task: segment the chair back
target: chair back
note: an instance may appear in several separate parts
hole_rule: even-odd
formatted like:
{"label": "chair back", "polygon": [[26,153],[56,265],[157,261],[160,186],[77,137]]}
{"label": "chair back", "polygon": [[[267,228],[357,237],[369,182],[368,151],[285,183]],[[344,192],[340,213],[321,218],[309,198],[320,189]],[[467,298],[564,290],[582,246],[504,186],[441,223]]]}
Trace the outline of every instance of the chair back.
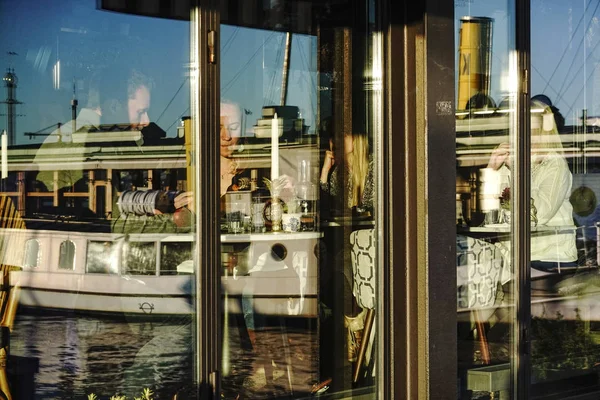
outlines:
{"label": "chair back", "polygon": [[350,234],[351,252],[351,258],[353,274],[353,294],[359,306],[363,308],[373,309],[375,305],[375,289],[376,285],[375,266],[375,248],[374,229],[362,229],[354,231]]}

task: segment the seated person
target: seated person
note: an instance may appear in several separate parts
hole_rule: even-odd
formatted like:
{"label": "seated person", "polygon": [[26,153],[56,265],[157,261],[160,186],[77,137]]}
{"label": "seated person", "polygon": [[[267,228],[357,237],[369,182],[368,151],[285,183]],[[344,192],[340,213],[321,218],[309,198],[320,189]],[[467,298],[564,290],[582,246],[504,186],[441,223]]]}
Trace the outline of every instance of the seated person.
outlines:
{"label": "seated person", "polygon": [[[560,272],[561,267],[572,267],[577,266],[577,253],[572,208],[569,198],[572,185],[572,175],[563,154],[561,141],[559,137],[555,121],[551,109],[546,105],[533,100],[530,107],[543,110],[539,127],[532,127],[531,183],[532,215],[536,214],[538,226],[542,225],[552,227],[573,227],[572,231],[553,232],[548,234],[531,234],[531,264],[532,268],[548,272]],[[501,143],[492,153],[487,167],[499,172],[506,178],[510,177],[511,158],[509,143]],[[505,256],[509,255],[509,243],[505,241],[500,244],[505,247]]]}

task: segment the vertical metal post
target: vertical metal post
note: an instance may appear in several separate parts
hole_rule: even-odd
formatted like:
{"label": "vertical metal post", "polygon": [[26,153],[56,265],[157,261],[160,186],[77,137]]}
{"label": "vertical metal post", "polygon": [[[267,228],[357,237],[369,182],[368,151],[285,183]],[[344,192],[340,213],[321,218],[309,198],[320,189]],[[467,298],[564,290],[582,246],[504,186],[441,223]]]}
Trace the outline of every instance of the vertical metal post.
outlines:
{"label": "vertical metal post", "polygon": [[530,230],[531,162],[530,158],[531,146],[530,77],[530,2],[526,0],[516,0],[515,4],[517,71],[521,79],[517,94],[515,120],[513,125],[516,129],[514,147],[515,153],[513,169],[513,191],[515,192],[512,213],[517,217],[511,219],[512,243],[513,251],[511,255],[511,260],[516,276],[514,288],[516,292],[516,319],[513,325],[513,338],[512,355],[514,360],[511,383],[512,387],[512,398],[519,399],[528,399],[530,390],[530,341],[531,331],[530,327],[531,313],[530,272]]}
{"label": "vertical metal post", "polygon": [[216,400],[220,398],[220,363],[222,351],[221,312],[220,268],[219,193],[219,170],[214,168],[219,164],[219,142],[220,60],[218,53],[220,48],[219,3],[215,0],[192,0],[190,45],[191,65],[190,75],[191,145],[192,153],[190,161],[193,167],[187,171],[192,171],[188,179],[194,182],[195,237],[195,263],[196,267],[195,296],[196,319],[194,324],[196,343],[196,380],[198,384],[198,398]]}
{"label": "vertical metal post", "polygon": [[284,55],[282,77],[282,85],[280,105],[284,106],[287,101],[288,83],[289,77],[290,59],[292,40],[292,33],[287,31],[286,38],[285,53]]}

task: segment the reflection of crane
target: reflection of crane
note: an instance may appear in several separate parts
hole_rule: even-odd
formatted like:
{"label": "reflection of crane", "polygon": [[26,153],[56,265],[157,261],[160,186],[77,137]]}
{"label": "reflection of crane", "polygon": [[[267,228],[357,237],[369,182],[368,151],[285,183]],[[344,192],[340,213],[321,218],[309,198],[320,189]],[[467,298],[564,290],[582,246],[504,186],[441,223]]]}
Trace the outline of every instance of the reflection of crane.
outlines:
{"label": "reflection of crane", "polygon": [[30,141],[33,137],[42,136],[47,136],[51,135],[51,133],[43,132],[49,129],[60,128],[63,124],[59,122],[60,123],[53,124],[47,127],[41,129],[35,132],[25,132],[24,135],[29,137]]}

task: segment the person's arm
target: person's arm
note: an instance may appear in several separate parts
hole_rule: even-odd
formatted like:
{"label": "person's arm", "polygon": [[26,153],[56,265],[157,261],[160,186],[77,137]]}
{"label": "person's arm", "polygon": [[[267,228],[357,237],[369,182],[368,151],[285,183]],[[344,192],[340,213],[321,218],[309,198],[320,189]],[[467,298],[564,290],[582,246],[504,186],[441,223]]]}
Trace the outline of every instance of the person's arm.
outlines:
{"label": "person's arm", "polygon": [[325,151],[325,156],[321,172],[320,179],[320,184],[323,189],[326,190],[328,186],[329,182],[329,178],[331,170],[335,163],[335,159],[333,149],[333,143],[330,139],[330,150]]}
{"label": "person's arm", "polygon": [[488,164],[488,168],[492,168],[494,170],[498,170],[504,165],[510,168],[510,147],[509,143],[502,143],[492,151]]}
{"label": "person's arm", "polygon": [[557,155],[545,160],[539,167],[539,169],[532,177],[531,199],[532,197],[537,213],[538,224],[545,224],[556,215],[565,200],[569,195],[569,191],[571,186],[572,176],[564,159]]}

